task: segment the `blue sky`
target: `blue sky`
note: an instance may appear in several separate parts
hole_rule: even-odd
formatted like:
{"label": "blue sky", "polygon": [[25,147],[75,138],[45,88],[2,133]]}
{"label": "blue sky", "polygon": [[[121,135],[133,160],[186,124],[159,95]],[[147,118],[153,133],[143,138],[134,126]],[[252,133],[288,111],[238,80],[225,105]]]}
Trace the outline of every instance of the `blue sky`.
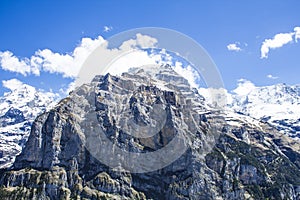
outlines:
{"label": "blue sky", "polygon": [[[299,84],[300,64],[300,38],[297,44],[297,33],[294,29],[300,26],[300,1],[295,0],[243,1],[234,0],[220,1],[182,1],[161,1],[155,0],[151,1],[91,0],[55,1],[51,0],[37,1],[19,1],[1,0],[0,5],[0,52],[10,51],[18,59],[30,58],[38,50],[48,49],[55,53],[64,54],[72,53],[74,49],[82,42],[82,38],[96,39],[100,35],[105,39],[117,33],[130,29],[141,27],[161,27],[173,29],[183,33],[194,39],[205,48],[215,62],[221,73],[226,88],[232,90],[236,85],[237,80],[241,78],[248,79],[258,86],[278,83]],[[57,90],[63,85],[67,85],[72,79],[64,77],[59,73],[40,70],[40,76],[29,73],[25,76],[20,73],[4,70],[1,66],[0,73],[1,80],[7,80],[15,78],[23,82],[46,90],[50,88]],[[261,48],[265,41],[265,46],[269,51],[266,58],[262,58]],[[112,30],[104,31],[105,26]],[[6,90],[1,87],[0,94]]]}

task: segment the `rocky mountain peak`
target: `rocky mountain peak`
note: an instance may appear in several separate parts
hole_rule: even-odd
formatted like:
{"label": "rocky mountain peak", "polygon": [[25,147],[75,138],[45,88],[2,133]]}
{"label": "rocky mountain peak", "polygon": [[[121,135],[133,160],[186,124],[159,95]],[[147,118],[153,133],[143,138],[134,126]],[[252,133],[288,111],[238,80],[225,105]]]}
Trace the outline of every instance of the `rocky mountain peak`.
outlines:
{"label": "rocky mountain peak", "polygon": [[280,196],[284,199],[296,199],[300,197],[300,162],[299,145],[290,140],[268,124],[238,113],[225,113],[205,106],[203,97],[190,87],[186,79],[174,72],[170,66],[149,66],[149,68],[134,69],[119,76],[106,75],[96,76],[90,84],[83,85],[75,90],[66,98],[62,100],[52,109],[38,116],[33,123],[27,143],[11,169],[2,172],[0,180],[0,193],[3,198],[69,199],[81,198],[90,199],[250,199],[274,199]]}

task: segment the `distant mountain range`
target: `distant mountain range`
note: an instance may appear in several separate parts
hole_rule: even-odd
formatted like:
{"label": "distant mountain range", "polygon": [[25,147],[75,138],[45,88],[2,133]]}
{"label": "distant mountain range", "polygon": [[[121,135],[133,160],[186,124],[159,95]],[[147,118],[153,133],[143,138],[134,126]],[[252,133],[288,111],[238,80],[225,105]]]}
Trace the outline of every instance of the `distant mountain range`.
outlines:
{"label": "distant mountain range", "polygon": [[0,168],[5,168],[10,166],[14,160],[16,155],[20,153],[24,144],[27,140],[30,132],[30,128],[33,122],[37,116],[53,106],[56,103],[58,96],[52,93],[39,91],[34,88],[34,87],[24,84],[19,87],[11,91],[4,94],[0,99]]}
{"label": "distant mountain range", "polygon": [[291,86],[284,84],[279,84],[267,86],[262,86],[258,87],[249,81],[241,78],[238,83],[238,87],[230,92],[223,89],[207,89],[203,88],[199,89],[199,93],[203,95],[206,99],[207,103],[212,104],[212,100],[210,92],[221,99],[226,102],[226,106],[223,106],[229,116],[233,113],[250,117],[258,120],[262,122],[267,122],[283,133],[296,140],[300,140],[300,86],[298,85]]}
{"label": "distant mountain range", "polygon": [[275,126],[278,130],[282,130],[282,133],[288,134],[290,137],[294,137],[300,139],[300,86],[296,85],[295,86],[291,86],[284,84],[280,84],[268,86],[260,87],[256,87],[246,80],[242,80],[239,85],[241,85],[236,89],[235,89],[231,95],[231,101],[229,107],[233,109],[234,112],[238,112],[271,124]]}

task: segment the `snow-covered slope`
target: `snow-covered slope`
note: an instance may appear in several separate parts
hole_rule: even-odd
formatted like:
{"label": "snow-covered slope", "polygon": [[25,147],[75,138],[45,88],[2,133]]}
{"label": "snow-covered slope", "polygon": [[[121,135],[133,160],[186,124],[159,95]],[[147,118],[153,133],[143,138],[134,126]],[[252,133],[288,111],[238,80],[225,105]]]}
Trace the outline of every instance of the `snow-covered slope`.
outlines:
{"label": "snow-covered slope", "polygon": [[285,84],[280,84],[268,86],[260,87],[256,87],[248,81],[244,81],[240,82],[238,88],[233,91],[232,98],[233,96],[232,108],[241,112],[246,113],[256,118],[261,118],[272,117],[273,120],[290,119],[297,120],[300,116],[300,86],[289,86]]}
{"label": "snow-covered slope", "polygon": [[34,120],[37,116],[48,108],[52,107],[56,101],[58,96],[50,92],[45,92],[36,90],[35,88],[26,84],[19,82],[15,79],[12,79],[19,84],[15,87],[10,87],[11,91],[4,94],[4,96],[0,97],[0,168],[9,167],[14,160],[16,155],[20,153],[24,144],[28,137],[30,130],[31,125]]}
{"label": "snow-covered slope", "polygon": [[283,132],[294,138],[300,138],[300,86],[296,85],[295,86],[291,86],[284,84],[279,84],[267,86],[258,87],[254,85],[254,84],[247,80],[241,79],[238,83],[238,87],[229,93],[227,93],[227,101],[228,105],[227,110],[230,112],[234,112],[242,115],[246,115],[259,120],[270,123]]}

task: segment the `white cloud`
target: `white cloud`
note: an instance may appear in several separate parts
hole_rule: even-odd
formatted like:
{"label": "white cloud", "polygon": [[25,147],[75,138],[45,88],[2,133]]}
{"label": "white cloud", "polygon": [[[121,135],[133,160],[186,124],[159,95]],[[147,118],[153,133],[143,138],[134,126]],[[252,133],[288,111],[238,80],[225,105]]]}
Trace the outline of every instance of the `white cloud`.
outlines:
{"label": "white cloud", "polygon": [[[154,65],[169,64],[173,66],[175,71],[186,79],[187,79],[191,87],[198,88],[200,84],[197,84],[197,80],[200,79],[198,72],[189,65],[185,66],[174,58],[163,49],[159,52],[155,53],[148,53],[139,49],[132,49],[130,48],[135,48],[136,45],[143,46],[153,46],[156,44],[156,40],[147,36],[143,36],[144,40],[142,43],[140,35],[137,40],[133,41],[129,40],[121,45],[120,49],[131,49],[129,52],[122,53],[121,56],[112,62],[104,73],[109,73],[113,75],[119,75],[123,73],[123,72],[127,72],[130,68],[135,68],[144,66],[149,65]],[[145,42],[148,41],[148,44]]]}
{"label": "white cloud", "polygon": [[77,70],[76,69],[74,70],[75,67],[73,62],[73,58],[72,56],[67,54],[63,55],[59,54],[60,53],[55,53],[48,49],[43,49],[45,50],[40,50],[36,52],[35,56],[33,56],[33,59],[38,60],[36,64],[40,64],[43,68],[44,71],[47,71],[51,73],[60,73],[64,75],[62,76],[69,77],[74,77]]}
{"label": "white cloud", "polygon": [[276,34],[272,39],[266,39],[263,43],[261,47],[261,58],[268,58],[268,54],[270,50],[270,49],[274,49],[282,47],[284,45],[289,43],[293,41],[293,37],[294,33],[278,33],[280,34]]}
{"label": "white cloud", "polygon": [[124,72],[128,71],[129,68],[133,68],[140,67],[143,65],[150,65],[157,64],[156,58],[151,58],[148,54],[148,53],[144,51],[136,50],[137,51],[132,51],[128,53],[124,54],[114,61],[109,67],[108,71],[105,72],[108,72],[114,75],[119,75]]}
{"label": "white cloud", "polygon": [[300,37],[300,27],[295,27],[294,30],[294,32],[286,33],[281,33],[277,34],[271,39],[265,39],[261,47],[261,58],[268,58],[268,54],[270,50],[270,49],[274,49],[282,47],[282,46],[292,42],[295,40],[296,43]]}
{"label": "white cloud", "polygon": [[105,41],[100,35],[97,39],[86,38],[82,38],[80,44],[76,47],[72,53],[68,54],[61,54],[53,52],[49,49],[45,49],[36,51],[34,55],[29,58],[24,58],[20,59],[13,55],[13,53],[8,51],[0,52],[0,64],[3,70],[19,73],[25,76],[30,74],[39,75],[41,71],[45,71],[51,73],[59,73],[66,77],[76,77],[83,63],[89,54],[98,46]]}
{"label": "white cloud", "polygon": [[252,90],[256,88],[256,86],[251,82],[245,79],[239,79],[238,82],[238,87],[232,91],[238,95],[244,96],[249,94]]}
{"label": "white cloud", "polygon": [[[196,72],[189,66],[185,66],[180,62],[172,60],[172,56],[166,53],[166,49],[158,53],[146,52],[140,48],[155,47],[157,43],[157,39],[145,35],[137,34],[136,38],[125,41],[118,47],[112,49],[108,48],[108,42],[104,40],[100,35],[97,39],[83,38],[77,47],[70,53],[66,54],[62,54],[54,52],[49,49],[38,50],[29,58],[19,59],[10,52],[5,52],[0,54],[2,69],[7,70],[25,75],[33,74],[38,75],[43,71],[51,73],[58,73],[65,77],[69,77],[76,78],[83,65],[84,72],[81,74],[86,80],[77,79],[76,84],[73,82],[65,88],[59,91],[64,94],[74,89],[74,87],[90,81],[96,74],[103,74],[108,72],[112,74],[120,74],[132,67],[138,67],[143,65],[160,64],[174,64],[176,71],[187,79],[192,87],[197,87],[196,81],[197,77],[194,72]],[[101,59],[110,58],[114,57],[116,59],[111,63],[109,63],[103,71],[99,72],[99,55],[101,55]],[[91,52],[95,52],[94,50],[98,51],[97,56],[93,62],[92,60],[92,65],[84,66],[84,63]],[[8,87],[9,83],[16,85],[21,82],[16,80],[9,82],[2,82]],[[85,67],[89,67],[87,71]]]}
{"label": "white cloud", "polygon": [[10,51],[6,51],[4,52],[0,52],[0,64],[3,70],[20,73],[21,74],[25,76],[28,74],[32,74],[39,75],[39,71],[38,67],[34,65],[34,66],[31,67],[29,63],[29,59],[26,58],[26,59],[21,60],[15,56]]}
{"label": "white cloud", "polygon": [[111,26],[104,26],[103,28],[103,32],[108,32],[112,30],[114,28]]}
{"label": "white cloud", "polygon": [[4,87],[11,90],[12,91],[19,88],[23,85],[23,83],[17,79],[11,79],[9,80],[3,80],[2,83],[3,87]]}
{"label": "white cloud", "polygon": [[189,84],[194,88],[199,88],[199,84],[196,83],[198,77],[197,75],[199,73],[197,72],[189,65],[185,67],[183,67],[181,62],[176,61],[174,71],[175,71],[183,77],[188,80]]}
{"label": "white cloud", "polygon": [[82,39],[79,45],[74,49],[73,53],[69,54],[63,54],[55,53],[48,49],[37,51],[34,57],[35,58],[40,58],[41,63],[38,63],[42,65],[43,70],[52,73],[59,73],[63,75],[65,77],[76,77],[83,63],[90,53],[105,41],[100,35],[99,37],[95,39],[87,38],[82,38]]}
{"label": "white cloud", "polygon": [[[154,47],[157,42],[156,39],[145,35],[137,34],[135,39],[131,39],[123,42],[119,48],[111,49],[107,48],[107,41],[100,36],[96,39],[86,38],[82,38],[82,39],[78,46],[74,49],[72,53],[62,54],[54,52],[49,49],[45,49],[36,51],[34,55],[29,58],[24,58],[20,59],[13,55],[13,53],[8,51],[0,52],[0,64],[3,70],[19,73],[25,76],[32,74],[39,75],[41,71],[52,73],[58,73],[63,75],[63,77],[68,77],[75,78],[78,74],[84,62],[89,55],[98,47],[99,47],[102,52],[103,57],[108,56],[119,55],[122,53],[127,52],[131,50],[137,50],[140,48],[150,47]],[[142,57],[137,56],[136,59],[142,62],[145,57],[146,53],[144,53]]]}
{"label": "white cloud", "polygon": [[205,99],[207,104],[208,103],[210,105],[217,105],[223,107],[227,105],[228,104],[232,103],[232,97],[228,92],[226,89],[222,88],[199,88],[198,90],[199,94],[201,94]]}
{"label": "white cloud", "polygon": [[279,77],[271,75],[270,73],[268,76],[267,74],[267,78],[272,79],[278,79]]}
{"label": "white cloud", "polygon": [[125,40],[119,48],[121,50],[126,51],[139,48],[144,48],[155,47],[155,46],[157,43],[157,39],[146,35],[143,35],[139,33],[137,34],[136,35],[136,39],[130,39],[126,41]]}
{"label": "white cloud", "polygon": [[238,43],[231,43],[233,44],[228,44],[227,47],[228,50],[231,51],[236,51],[237,52],[242,50],[238,45]]}
{"label": "white cloud", "polygon": [[[142,48],[154,48],[157,43],[157,39],[153,38],[149,36],[140,34],[136,34],[135,38],[124,41],[121,45],[115,48],[108,48],[108,42],[106,41],[92,52],[94,53],[90,54],[90,55],[88,60],[82,65],[82,69],[89,69],[87,70],[80,70],[79,77],[76,81],[76,87],[83,84],[83,83],[87,83],[91,81],[96,74],[104,74],[108,72],[112,73],[113,70],[120,72],[125,72],[123,71],[129,68],[127,67],[146,64],[150,64],[145,61],[150,60],[146,58],[147,54]],[[140,54],[132,57],[132,53]],[[115,64],[117,61],[120,65]],[[125,65],[125,69],[121,67]],[[127,58],[131,56],[131,59]],[[122,62],[119,61],[121,58]],[[98,58],[101,57],[101,60]],[[115,66],[112,66],[114,63]],[[142,59],[143,57],[146,59]]]}
{"label": "white cloud", "polygon": [[[147,52],[139,50],[133,50],[128,53],[124,54],[113,62],[109,67],[108,72],[114,75],[119,75],[124,72],[127,72],[130,68],[134,68],[149,65],[153,65],[157,64],[159,65],[164,64],[168,64],[172,65],[175,72],[176,72],[186,79],[187,79],[191,87],[198,88],[200,84],[197,84],[197,80],[199,79],[198,72],[189,65],[185,66],[179,61],[171,62],[175,60],[171,55],[167,53],[165,49],[163,49],[158,53],[152,53],[148,54]],[[156,41],[152,41],[153,38],[149,38],[146,40],[150,41],[150,45],[154,45]],[[139,44],[142,42],[136,42]],[[143,44],[144,47],[147,44]]]}

